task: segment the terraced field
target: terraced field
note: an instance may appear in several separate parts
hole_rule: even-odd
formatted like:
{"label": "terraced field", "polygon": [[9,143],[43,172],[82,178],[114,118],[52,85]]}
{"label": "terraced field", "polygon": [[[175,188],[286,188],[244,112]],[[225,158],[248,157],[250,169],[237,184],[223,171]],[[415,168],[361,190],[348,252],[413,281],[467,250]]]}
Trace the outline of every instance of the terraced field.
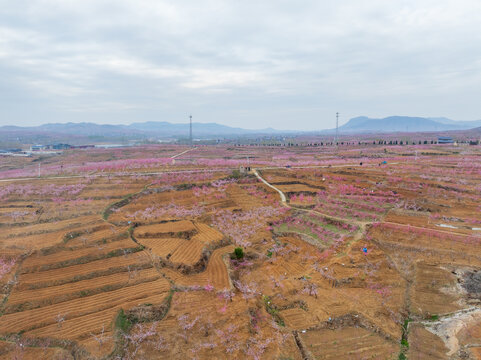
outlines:
{"label": "terraced field", "polygon": [[[89,176],[60,179],[46,177],[28,182],[0,182],[0,358],[132,359],[151,358],[194,359],[479,359],[481,332],[481,227],[479,149],[466,147],[462,158],[458,148],[444,148],[442,154],[431,151],[414,161],[416,146],[363,146],[364,166],[360,166],[358,146],[337,153],[323,147],[198,147],[171,160],[136,162],[140,149],[125,149],[126,162],[111,159],[113,154],[94,153],[104,162],[68,167],[71,172],[90,167]],[[275,188],[268,186],[253,175],[224,170],[248,156],[260,177]],[[162,154],[176,155],[170,146],[145,147]],[[276,188],[287,196],[285,203]]]}
{"label": "terraced field", "polygon": [[193,266],[199,262],[205,250],[221,242],[224,237],[221,233],[206,224],[193,222],[184,220],[185,221],[170,221],[158,224],[145,225],[138,227],[134,230],[134,235],[139,243],[151,250],[153,254],[177,267],[180,266]]}
{"label": "terraced field", "polygon": [[203,286],[212,285],[217,290],[230,289],[232,286],[228,271],[225,263],[223,259],[225,255],[230,253],[234,250],[234,246],[227,246],[215,250],[210,257],[209,262],[205,270],[198,274],[194,274],[189,276],[185,276],[179,273],[169,269],[164,269],[163,272],[177,284],[187,286],[195,286],[193,285]]}
{"label": "terraced field", "polygon": [[356,359],[363,358],[367,359],[372,358],[397,359],[398,349],[396,345],[386,341],[378,335],[364,329],[355,327],[345,327],[341,329],[310,331],[300,336],[303,342],[309,344],[309,350],[313,357],[317,359]]}

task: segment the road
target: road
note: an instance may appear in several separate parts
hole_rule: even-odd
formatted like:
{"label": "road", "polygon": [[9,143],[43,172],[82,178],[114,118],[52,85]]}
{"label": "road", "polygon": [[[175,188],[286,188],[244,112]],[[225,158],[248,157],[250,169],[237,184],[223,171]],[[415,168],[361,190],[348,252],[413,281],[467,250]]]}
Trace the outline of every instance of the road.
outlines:
{"label": "road", "polygon": [[[146,175],[150,176],[154,175],[187,173],[208,172],[230,172],[238,169],[238,167],[231,167],[227,168],[217,168],[211,169],[201,168],[197,168],[182,170],[167,170],[152,172],[130,172],[128,173],[124,172],[118,173],[96,173],[76,175],[64,175],[36,177],[12,178],[0,179],[0,182],[15,182],[22,181],[58,179],[66,179],[83,178],[87,176],[96,177],[118,177],[133,176]],[[333,165],[322,165],[300,166],[293,166],[289,169],[301,169],[324,168],[335,168],[358,167],[362,166],[357,163],[355,164]],[[265,170],[286,169],[285,166],[271,166],[267,167],[259,167],[258,170]],[[377,164],[364,164],[362,167],[372,167],[377,166]],[[173,156],[179,156],[187,152],[195,149],[196,148],[189,149],[179,154]],[[399,162],[391,163],[389,165],[403,164]]]}
{"label": "road", "polygon": [[266,185],[271,188],[278,192],[280,196],[282,204],[287,207],[290,207],[287,203],[286,197],[284,193],[281,190],[274,186],[269,183],[259,175],[256,169],[253,169],[252,171],[255,176]]}
{"label": "road", "polygon": [[174,155],[169,158],[174,159],[186,153],[196,149],[195,147],[188,149],[180,153]]}

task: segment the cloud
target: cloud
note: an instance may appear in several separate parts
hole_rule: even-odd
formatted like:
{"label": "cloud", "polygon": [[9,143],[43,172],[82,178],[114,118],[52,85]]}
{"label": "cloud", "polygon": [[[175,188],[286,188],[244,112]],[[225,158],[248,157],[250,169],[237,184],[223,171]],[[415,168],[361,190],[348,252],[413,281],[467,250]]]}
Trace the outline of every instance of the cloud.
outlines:
{"label": "cloud", "polygon": [[[214,121],[236,126],[314,129],[330,127],[336,111],[340,111],[344,120],[357,115],[385,116],[396,114],[434,116],[443,115],[458,119],[481,119],[477,104],[481,91],[481,3],[477,0],[440,1],[426,0],[395,2],[381,0],[322,2],[312,0],[290,1],[235,1],[213,0],[202,1],[106,0],[17,0],[3,3],[0,12],[0,81],[0,108],[7,109],[9,114],[0,112],[0,125],[13,120],[18,124],[30,124],[48,119],[61,121],[91,119],[101,122],[156,120],[183,122],[187,113],[194,112],[198,121]],[[37,118],[25,111],[30,108]]]}

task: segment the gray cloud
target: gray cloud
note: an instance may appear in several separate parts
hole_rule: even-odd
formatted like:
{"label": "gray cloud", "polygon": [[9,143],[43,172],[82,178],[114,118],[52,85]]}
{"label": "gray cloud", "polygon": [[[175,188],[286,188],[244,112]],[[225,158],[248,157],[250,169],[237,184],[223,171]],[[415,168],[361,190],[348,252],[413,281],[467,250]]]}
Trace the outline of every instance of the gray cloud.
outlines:
{"label": "gray cloud", "polygon": [[105,123],[126,123],[151,120],[185,122],[187,114],[193,112],[196,121],[221,123],[252,128],[271,127],[291,129],[318,129],[332,126],[335,112],[340,110],[343,121],[358,115],[381,116],[393,115],[448,116],[457,119],[480,119],[478,105],[481,93],[481,4],[478,0],[436,1],[426,0],[393,2],[380,0],[330,2],[310,1],[237,1],[73,0],[6,0],[0,3],[0,124],[32,124],[61,121],[93,121]]}

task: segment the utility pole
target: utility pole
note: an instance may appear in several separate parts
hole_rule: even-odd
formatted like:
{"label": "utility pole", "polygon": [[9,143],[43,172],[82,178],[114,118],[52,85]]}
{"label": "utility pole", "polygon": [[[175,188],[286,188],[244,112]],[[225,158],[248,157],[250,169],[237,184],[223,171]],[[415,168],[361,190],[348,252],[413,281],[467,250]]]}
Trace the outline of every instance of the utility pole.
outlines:
{"label": "utility pole", "polygon": [[41,164],[39,161],[38,166],[38,177],[42,176],[41,175]]}
{"label": "utility pole", "polygon": [[338,126],[339,112],[336,112],[336,136],[335,141],[337,147],[338,139]]}
{"label": "utility pole", "polygon": [[192,131],[192,115],[190,115],[190,138],[189,136],[190,140],[190,145],[192,148],[193,144]]}

